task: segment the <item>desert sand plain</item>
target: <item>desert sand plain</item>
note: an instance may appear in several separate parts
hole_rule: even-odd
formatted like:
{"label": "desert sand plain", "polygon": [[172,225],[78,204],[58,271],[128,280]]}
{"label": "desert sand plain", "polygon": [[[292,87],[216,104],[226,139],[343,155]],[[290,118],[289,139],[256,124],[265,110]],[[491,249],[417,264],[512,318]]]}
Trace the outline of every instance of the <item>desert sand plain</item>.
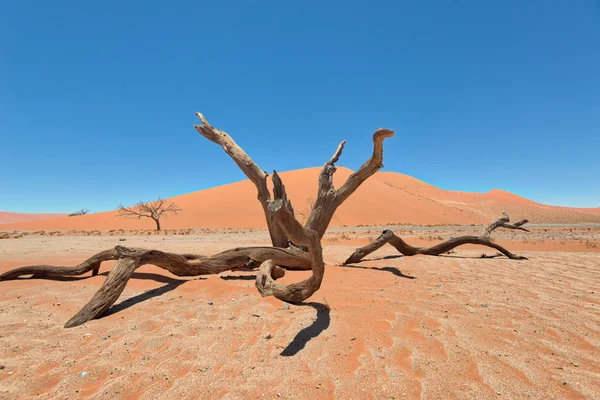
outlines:
{"label": "desert sand plain", "polygon": [[[406,399],[419,398],[530,399],[600,398],[600,211],[544,206],[500,190],[484,194],[449,193],[399,174],[378,173],[341,207],[323,240],[326,273],[321,289],[303,306],[288,305],[274,298],[261,298],[254,286],[255,272],[239,271],[194,278],[179,278],[151,265],[138,269],[117,302],[104,317],[67,330],[62,325],[98,291],[114,262],[103,263],[99,276],[43,279],[19,279],[0,283],[0,398],[255,399]],[[37,264],[76,265],[98,251],[119,245],[208,254],[239,246],[270,244],[259,205],[246,181],[175,198],[186,212],[165,221],[162,233],[152,232],[152,221],[118,221],[113,212],[0,225],[0,273],[19,266]],[[495,252],[484,247],[464,246],[442,256],[401,257],[393,247],[385,246],[354,266],[341,264],[356,249],[372,240],[384,229],[392,229],[412,245],[431,245],[456,235],[480,232],[484,224],[497,218],[503,208],[515,219],[530,218],[529,232],[496,230],[492,237],[511,251],[530,258],[522,261],[480,257]],[[231,187],[243,189],[234,198],[238,207],[229,216],[207,211]],[[287,183],[297,210],[314,188],[314,171],[307,170],[307,187]],[[289,271],[282,280],[286,284],[306,278],[310,271]]]}

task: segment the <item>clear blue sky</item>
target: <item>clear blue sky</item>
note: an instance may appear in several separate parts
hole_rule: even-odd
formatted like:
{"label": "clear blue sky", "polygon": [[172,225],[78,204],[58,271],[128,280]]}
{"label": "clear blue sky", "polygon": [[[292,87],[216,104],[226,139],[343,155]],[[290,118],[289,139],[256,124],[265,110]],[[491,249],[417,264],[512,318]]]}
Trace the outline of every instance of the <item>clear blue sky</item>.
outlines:
{"label": "clear blue sky", "polygon": [[9,0],[0,3],[0,210],[26,212],[70,212],[82,207],[100,211],[162,196],[168,197],[245,178],[221,149],[200,136],[193,128],[196,110],[204,113],[213,125],[229,132],[264,170],[287,170],[322,165],[342,139],[349,141],[340,164],[355,169],[371,154],[371,132],[380,126],[395,129],[398,135],[386,142],[385,170],[405,173],[446,189],[481,191],[499,187],[547,204],[600,207],[600,4],[596,1],[438,1],[434,2],[316,1],[52,1]]}

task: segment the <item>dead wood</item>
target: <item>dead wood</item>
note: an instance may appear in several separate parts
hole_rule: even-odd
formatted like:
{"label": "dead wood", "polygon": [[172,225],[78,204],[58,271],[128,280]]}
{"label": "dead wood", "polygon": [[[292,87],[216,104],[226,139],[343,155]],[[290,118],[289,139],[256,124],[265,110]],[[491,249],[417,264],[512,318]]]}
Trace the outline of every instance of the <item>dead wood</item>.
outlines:
{"label": "dead wood", "polygon": [[307,247],[311,262],[313,275],[311,277],[303,281],[289,285],[285,285],[275,280],[284,276],[285,271],[281,268],[272,260],[268,260],[262,263],[257,274],[256,282],[256,286],[263,297],[268,296],[273,296],[279,299],[287,302],[296,304],[302,302],[319,289],[324,275],[324,264],[320,239],[319,235],[313,230],[307,228],[303,228],[286,206],[283,200],[279,199],[269,204],[269,208],[277,222],[292,241],[296,244]]}
{"label": "dead wood", "polygon": [[526,218],[513,224],[509,223],[510,219],[506,212],[503,211],[503,217],[491,224],[485,229],[483,236],[489,238],[490,234],[496,229],[500,227],[508,229],[512,229],[521,230],[528,232],[530,232],[521,226],[529,222]]}
{"label": "dead wood", "polygon": [[136,219],[147,218],[151,219],[155,222],[157,231],[161,231],[160,218],[165,218],[170,214],[176,215],[182,210],[175,203],[159,198],[156,200],[151,202],[141,201],[132,207],[124,207],[123,205],[119,205],[118,210],[118,216],[123,218]]}
{"label": "dead wood", "polygon": [[516,260],[524,260],[526,257],[516,255],[493,241],[489,238],[490,234],[496,229],[500,227],[508,229],[516,229],[530,232],[521,226],[528,222],[528,220],[523,220],[510,225],[508,215],[503,211],[503,217],[489,225],[481,236],[462,236],[450,239],[431,247],[426,248],[422,247],[415,247],[408,244],[390,230],[384,230],[377,239],[363,247],[356,249],[354,253],[343,263],[346,264],[351,264],[359,262],[365,257],[388,243],[397,249],[403,256],[426,255],[437,256],[446,253],[459,246],[466,244],[476,244],[494,248],[507,257]]}
{"label": "dead wood", "polygon": [[281,265],[285,265],[290,269],[304,270],[311,269],[310,259],[307,253],[295,248],[251,247],[230,249],[212,256],[206,256],[190,254],[178,254],[146,249],[118,246],[113,249],[103,251],[91,257],[75,267],[69,267],[45,265],[26,266],[8,271],[0,275],[0,281],[12,280],[28,276],[35,278],[66,276],[80,276],[92,270],[92,276],[96,276],[102,262],[120,259],[145,254],[139,259],[145,264],[151,264],[165,269],[177,276],[195,276],[213,274],[245,267],[252,263],[259,263],[270,259]]}
{"label": "dead wood", "polygon": [[393,131],[386,129],[378,129],[373,136],[374,147],[372,157],[368,160],[355,172],[354,172],[340,188],[336,190],[333,184],[333,175],[336,170],[335,164],[341,155],[345,144],[345,140],[340,144],[332,157],[324,166],[319,177],[319,186],[317,198],[313,205],[312,211],[305,225],[306,228],[316,231],[321,239],[322,238],[337,208],[368,178],[383,167],[383,140],[394,135]]}
{"label": "dead wood", "polygon": [[[324,166],[319,178],[319,191],[317,200],[304,227],[295,218],[293,208],[280,177],[275,170],[272,177],[274,188],[272,201],[266,182],[267,176],[233,140],[228,134],[211,126],[202,115],[198,113],[203,125],[195,125],[196,130],[209,140],[220,145],[254,184],[258,192],[258,199],[263,208],[272,242],[274,247],[258,247],[236,248],[211,256],[204,256],[192,254],[177,254],[160,251],[118,246],[94,255],[76,267],[65,267],[46,265],[27,266],[12,270],[0,275],[0,281],[27,276],[35,278],[82,275],[90,271],[96,276],[102,262],[118,260],[101,287],[88,303],[66,323],[65,328],[79,325],[104,314],[119,297],[135,270],[143,265],[150,264],[164,269],[178,276],[195,276],[220,273],[228,270],[251,269],[260,265],[257,275],[256,286],[262,296],[274,296],[289,303],[299,303],[305,300],[320,288],[324,274],[324,263],[320,241],[336,209],[370,176],[382,167],[383,148],[382,143],[384,139],[393,135],[392,130],[378,129],[373,136],[374,147],[373,156],[336,191],[333,187],[332,176],[336,169],[334,165],[340,156],[345,142],[340,145],[333,156]],[[286,273],[282,266],[288,269],[312,269],[312,276],[304,281],[287,285],[275,281]],[[160,230],[158,217],[149,210],[151,215],[142,214],[141,202],[136,208],[119,208],[128,217],[152,217]],[[159,198],[156,205],[168,212],[178,212],[178,208],[167,204]]]}
{"label": "dead wood", "polygon": [[[273,246],[278,247],[287,247],[288,243],[288,239],[280,226],[274,222],[270,211],[268,210],[267,205],[271,199],[271,195],[267,186],[267,180],[268,174],[260,168],[255,163],[241,147],[225,132],[215,128],[209,124],[205,117],[200,113],[195,113],[200,119],[203,125],[194,125],[195,129],[203,136],[212,142],[221,146],[253,184],[257,189],[257,198],[264,211],[268,229]],[[274,184],[277,185],[274,180]]]}

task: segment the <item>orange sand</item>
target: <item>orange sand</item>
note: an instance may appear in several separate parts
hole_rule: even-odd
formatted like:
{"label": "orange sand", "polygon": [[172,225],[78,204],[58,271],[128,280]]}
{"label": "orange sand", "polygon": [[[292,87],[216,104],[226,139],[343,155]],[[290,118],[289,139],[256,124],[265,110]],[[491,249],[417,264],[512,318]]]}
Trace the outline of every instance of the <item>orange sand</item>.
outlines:
{"label": "orange sand", "polygon": [[[139,268],[109,315],[71,330],[61,327],[97,290],[112,265],[102,265],[101,276],[55,280],[23,280],[0,282],[0,365],[0,398],[192,399],[337,399],[464,399],[530,398],[535,399],[600,398],[600,253],[541,252],[529,243],[528,261],[477,258],[482,250],[459,249],[452,255],[382,258],[398,254],[390,247],[384,247],[356,266],[337,267],[355,248],[355,244],[326,244],[323,251],[328,264],[322,289],[310,299],[313,305],[284,307],[279,300],[258,296],[251,272],[227,272],[217,276],[189,280],[177,278],[153,266]],[[267,232],[184,236],[26,237],[0,240],[0,272],[22,265],[46,262],[75,264],[94,252],[116,244],[209,254],[234,246],[266,242]],[[287,272],[284,283],[305,279],[309,272]]]}
{"label": "orange sand", "polygon": [[[497,219],[503,210],[507,211],[514,221],[527,217],[531,222],[563,223],[600,222],[600,211],[596,209],[581,209],[543,205],[500,190],[493,190],[488,193],[466,193],[442,190],[406,175],[390,172],[378,172],[368,180],[338,209],[330,226],[355,225],[381,225],[391,223],[416,224],[481,224]],[[184,210],[177,216],[172,216],[162,222],[163,228],[192,228],[196,227],[217,228],[261,228],[265,226],[262,209],[256,199],[256,189],[248,180],[178,196],[171,198]],[[153,229],[154,223],[150,220],[125,220],[117,217],[117,211],[112,211],[89,215],[1,225],[1,230],[74,230]],[[296,211],[299,215],[308,213],[310,201],[316,197],[319,167],[286,172],[281,174]],[[335,184],[340,186],[353,171],[340,166],[334,177]]]}
{"label": "orange sand", "polygon": [[31,221],[35,221],[52,219],[64,217],[67,215],[63,214],[28,214],[24,213],[2,212],[0,210],[0,224],[19,223]]}

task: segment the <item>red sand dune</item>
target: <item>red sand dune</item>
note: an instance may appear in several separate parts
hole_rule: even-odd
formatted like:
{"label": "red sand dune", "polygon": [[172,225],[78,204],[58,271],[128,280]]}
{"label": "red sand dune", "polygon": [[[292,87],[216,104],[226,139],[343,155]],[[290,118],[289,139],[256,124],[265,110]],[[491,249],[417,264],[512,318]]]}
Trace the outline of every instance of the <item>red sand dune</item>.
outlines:
{"label": "red sand dune", "polygon": [[25,213],[3,212],[0,211],[0,224],[17,223],[32,221],[46,220],[64,217],[67,215],[65,214],[29,214]]}
{"label": "red sand dune", "polygon": [[[392,172],[379,172],[368,180],[338,209],[330,226],[353,225],[381,225],[394,223],[411,224],[483,224],[500,216],[503,210],[507,211],[513,220],[527,218],[533,223],[567,223],[600,222],[600,212],[596,209],[583,209],[544,205],[501,190],[493,190],[487,193],[472,193],[443,190],[406,175]],[[263,212],[256,198],[256,188],[247,180],[178,196],[172,198],[183,210],[179,215],[170,217],[162,222],[163,228],[260,228],[265,227]],[[155,224],[150,220],[129,220],[118,218],[116,210],[83,216],[65,217],[56,219],[8,224],[2,226],[2,230],[73,230],[153,229]],[[319,167],[280,173],[299,218],[308,213],[311,201],[316,195]],[[334,177],[335,186],[340,186],[353,171],[340,166]]]}

